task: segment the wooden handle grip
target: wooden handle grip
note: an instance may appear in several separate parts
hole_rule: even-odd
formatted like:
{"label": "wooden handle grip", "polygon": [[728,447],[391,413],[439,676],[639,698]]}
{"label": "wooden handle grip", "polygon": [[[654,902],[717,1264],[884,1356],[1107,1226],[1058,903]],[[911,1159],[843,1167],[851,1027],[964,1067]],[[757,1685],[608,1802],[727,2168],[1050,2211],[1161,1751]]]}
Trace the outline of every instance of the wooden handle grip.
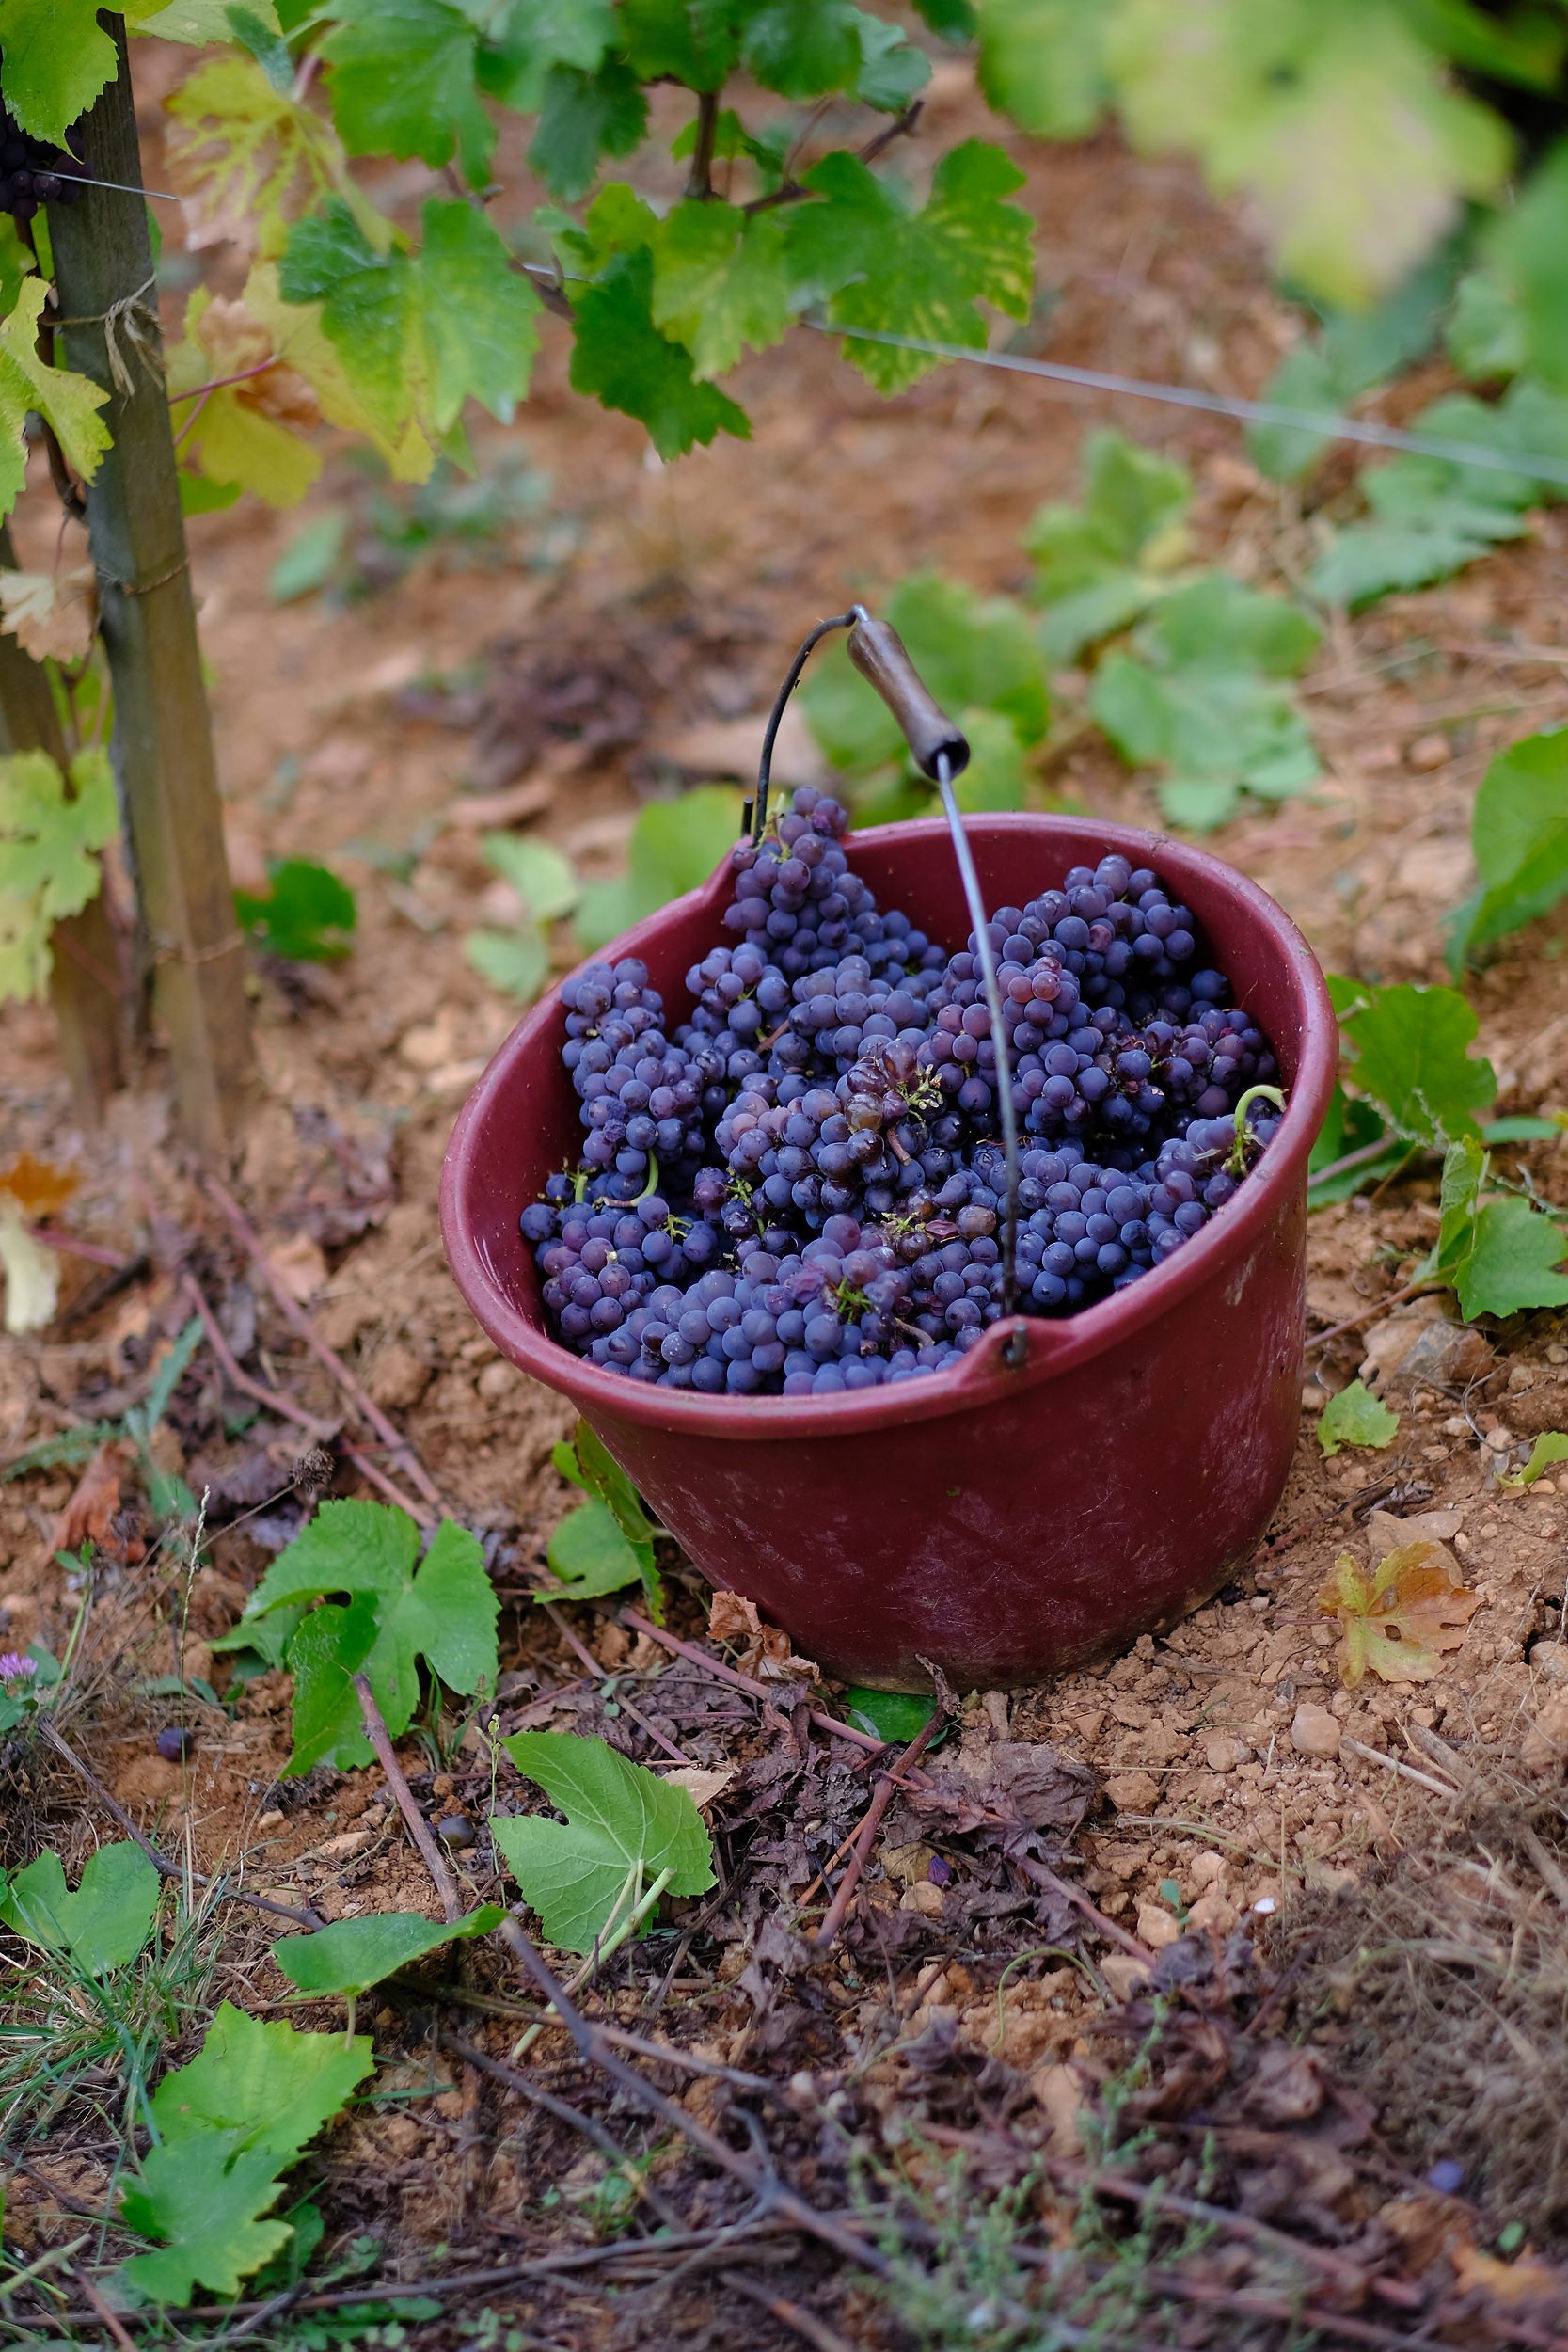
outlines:
{"label": "wooden handle grip", "polygon": [[856,668],[879,692],[903,731],[918,767],[927,777],[937,777],[939,757],[945,754],[951,774],[957,776],[968,763],[971,750],[966,739],[945,715],[922,681],[895,630],[886,622],[869,616],[858,619],[847,639],[849,656]]}

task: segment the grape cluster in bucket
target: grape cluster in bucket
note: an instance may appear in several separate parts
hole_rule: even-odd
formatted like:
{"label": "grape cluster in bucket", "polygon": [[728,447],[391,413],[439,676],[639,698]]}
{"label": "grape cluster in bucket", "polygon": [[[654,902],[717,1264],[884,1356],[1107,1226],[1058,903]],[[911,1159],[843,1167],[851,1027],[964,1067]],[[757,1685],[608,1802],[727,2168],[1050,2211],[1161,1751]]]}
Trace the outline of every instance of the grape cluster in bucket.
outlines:
{"label": "grape cluster in bucket", "polygon": [[[725,940],[688,974],[690,1017],[672,1024],[641,961],[594,962],[563,984],[564,1052],[585,1130],[578,1168],[552,1177],[519,1222],[535,1253],[553,1329],[575,1353],[625,1376],[712,1394],[823,1395],[927,1375],[957,1362],[1006,1311],[1003,1238],[1006,1196],[995,1052],[974,940],[951,957],[899,912],[882,912],[846,857],[847,811],[829,796],[802,787],[773,830],[736,847]],[[1112,854],[990,920],[1020,1141],[1015,1311],[1061,1317],[1120,1290],[1180,1248],[1227,1204],[1277,1126],[1276,1064],[1267,1040],[1202,956],[1195,920],[1148,870]]]}

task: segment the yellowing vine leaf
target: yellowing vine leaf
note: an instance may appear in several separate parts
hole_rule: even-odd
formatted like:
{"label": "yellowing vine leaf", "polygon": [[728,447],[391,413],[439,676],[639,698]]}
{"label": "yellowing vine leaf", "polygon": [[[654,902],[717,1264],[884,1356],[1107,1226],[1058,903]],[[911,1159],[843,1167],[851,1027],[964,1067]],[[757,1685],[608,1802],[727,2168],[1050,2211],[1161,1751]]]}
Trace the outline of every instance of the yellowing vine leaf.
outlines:
{"label": "yellowing vine leaf", "polygon": [[24,279],[13,310],[0,326],[0,514],[8,513],[24,486],[25,475],[24,424],[28,410],[37,410],[50,422],[71,467],[90,482],[112,437],[99,412],[110,397],[107,391],[86,377],[44,364],[37,350],[38,324],[48,290],[40,276]]}
{"label": "yellowing vine leaf", "polygon": [[1383,1681],[1409,1683],[1433,1679],[1441,1669],[1441,1654],[1460,1647],[1467,1621],[1481,1604],[1480,1594],[1453,1583],[1444,1552],[1430,1540],[1420,1539],[1384,1557],[1370,1579],[1348,1550],[1339,1555],[1334,1575],[1319,1594],[1320,1612],[1338,1620],[1341,1629],[1340,1674],[1346,1689],[1357,1689],[1370,1667]]}
{"label": "yellowing vine leaf", "polygon": [[274,259],[281,251],[290,223],[309,211],[345,178],[341,150],[328,123],[274,86],[253,57],[230,55],[202,66],[165,103],[171,120],[166,167],[184,202],[186,243],[198,248],[228,242]]}
{"label": "yellowing vine leaf", "polygon": [[98,610],[95,570],[89,564],[47,573],[0,571],[0,628],[16,636],[24,650],[38,660],[52,659],[71,663],[85,660],[93,647]]}
{"label": "yellowing vine leaf", "polygon": [[0,756],[0,1001],[42,995],[51,969],[50,931],[55,921],[87,905],[100,885],[97,855],[117,831],[117,812],[108,759],[100,750],[79,753],[71,769],[71,798],[61,771],[50,754],[34,750]]}
{"label": "yellowing vine leaf", "polygon": [[[177,418],[184,420],[180,446],[209,480],[250,490],[274,506],[290,506],[303,497],[320,471],[321,457],[300,436],[323,421],[322,403],[301,372],[279,358],[276,327],[248,308],[249,288],[240,298],[212,297],[199,289],[189,298],[185,340],[167,356],[167,378]],[[215,383],[219,389],[204,392],[198,388]]]}

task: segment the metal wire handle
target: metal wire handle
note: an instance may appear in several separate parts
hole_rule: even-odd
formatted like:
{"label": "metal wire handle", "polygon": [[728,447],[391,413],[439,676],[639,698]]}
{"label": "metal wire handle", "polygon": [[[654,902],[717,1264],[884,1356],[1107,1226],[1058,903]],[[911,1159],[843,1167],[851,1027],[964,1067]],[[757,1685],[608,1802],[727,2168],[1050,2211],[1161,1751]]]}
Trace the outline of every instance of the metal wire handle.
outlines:
{"label": "metal wire handle", "polygon": [[[995,957],[984,898],[952,781],[969,762],[969,744],[927,690],[900,640],[888,623],[874,619],[862,604],[817,623],[801,644],[773,706],[763,737],[755,797],[746,803],[741,830],[759,841],[766,825],[773,751],[784,710],[813,649],[827,633],[841,628],[850,629],[849,651],[854,664],[882,696],[905,734],[917,765],[935,783],[950,833],[970,920],[991,1031],[1006,1173],[1005,1211],[1002,1222],[1003,1311],[1009,1316],[1016,1311],[1020,1168],[1018,1124]],[[1000,1358],[1010,1367],[1027,1360],[1027,1338],[1022,1327],[1005,1340]]]}

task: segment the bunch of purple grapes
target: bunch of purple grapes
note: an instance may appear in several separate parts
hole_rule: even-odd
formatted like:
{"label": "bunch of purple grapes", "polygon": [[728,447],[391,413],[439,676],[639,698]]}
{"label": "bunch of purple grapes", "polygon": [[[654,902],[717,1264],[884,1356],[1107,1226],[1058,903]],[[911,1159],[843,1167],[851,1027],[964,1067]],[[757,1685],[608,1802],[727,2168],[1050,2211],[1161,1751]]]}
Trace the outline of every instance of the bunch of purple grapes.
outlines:
{"label": "bunch of purple grapes", "polygon": [[[80,197],[82,162],[79,153],[66,152],[24,132],[8,111],[0,111],[0,211],[24,223],[32,219],[42,205],[73,202]],[[72,149],[78,145],[79,133],[68,134]]]}
{"label": "bunch of purple grapes", "polygon": [[[960,1359],[1006,1311],[1003,1248],[1008,1178],[999,1139],[998,1065],[974,939],[951,957],[899,912],[883,912],[847,861],[847,814],[831,797],[803,788],[764,839],[736,848],[724,940],[688,973],[689,1015],[673,1024],[641,962],[591,963],[562,985],[566,1065],[580,1104],[581,1153],[520,1216],[555,1331],[577,1353],[625,1376],[709,1394],[822,1395],[927,1375]],[[1137,1279],[1190,1240],[1232,1197],[1277,1128],[1276,1065],[1269,1041],[1201,954],[1197,923],[1151,871],[1113,854],[990,920],[1013,1099],[1022,1135],[1014,1311],[1045,1317],[1074,1313]]]}

